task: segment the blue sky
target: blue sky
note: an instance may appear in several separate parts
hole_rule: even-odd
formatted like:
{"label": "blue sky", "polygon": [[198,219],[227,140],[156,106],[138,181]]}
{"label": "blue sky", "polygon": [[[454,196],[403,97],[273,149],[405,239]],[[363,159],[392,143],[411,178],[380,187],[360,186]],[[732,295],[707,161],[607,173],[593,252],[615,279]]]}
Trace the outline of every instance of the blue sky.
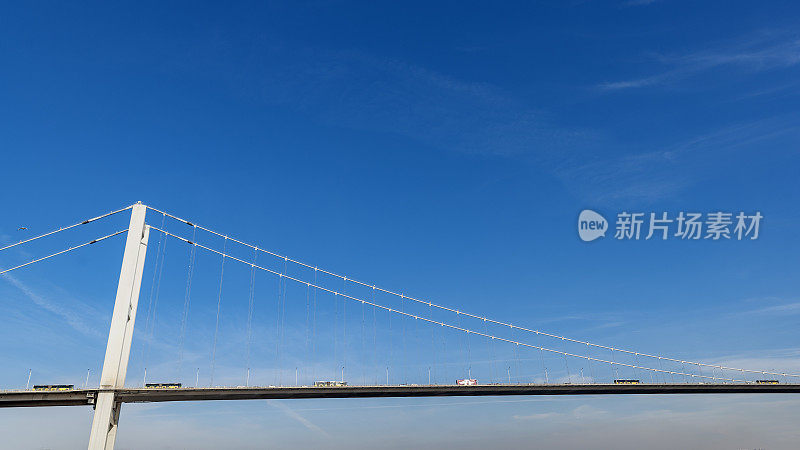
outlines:
{"label": "blue sky", "polygon": [[[68,5],[48,2],[4,6],[0,31],[0,145],[3,150],[1,243],[8,243],[139,201],[276,252],[367,282],[493,318],[611,346],[749,368],[799,371],[797,270],[800,143],[800,10],[795,2],[615,1],[490,3],[355,3],[319,2],[213,4],[196,2]],[[656,448],[679,432],[692,445],[788,448],[800,437],[790,421],[800,406],[792,396],[734,398],[636,398],[377,400],[126,406],[118,441],[120,448],[220,447],[220,433],[242,435],[235,447],[328,445],[342,447],[381,445],[447,447],[449,436],[478,421],[458,442],[468,448],[498,442],[552,447],[570,429],[569,447],[638,448],[644,439]],[[82,384],[87,370],[97,383],[122,251],[120,238],[12,273],[0,282],[0,387],[23,388],[30,368],[33,382]],[[153,377],[193,382],[194,367],[207,384],[219,280],[219,257],[199,255],[182,368],[177,366],[187,249],[172,239],[165,246],[165,273],[157,316],[140,308],[128,382],[141,383],[145,364]],[[578,240],[575,220],[582,209],[596,210],[612,222],[618,212],[762,212],[759,240]],[[242,384],[249,271],[226,263],[216,381]],[[16,447],[70,448],[86,442],[90,409],[2,411],[1,430],[19,430],[43,418],[59,424],[50,433],[19,434]],[[257,282],[252,363],[257,382],[273,384],[276,283],[264,274]],[[117,216],[68,235],[0,254],[2,268],[123,228],[127,218]],[[307,332],[304,292],[289,290],[284,370],[288,378],[306,355],[300,343]],[[381,370],[360,349],[358,305],[340,322],[338,304],[320,297],[319,316],[350,325],[349,364],[365,380]],[[464,375],[464,343],[454,339],[439,354],[441,382]],[[140,305],[150,306],[158,235],[152,235]],[[332,377],[347,355],[320,352],[320,376]],[[505,371],[483,361],[474,367],[481,381]],[[423,377],[426,353],[419,349],[406,358],[421,360],[406,378]],[[523,363],[513,376],[526,381],[541,377],[534,365]],[[329,320],[319,339],[328,346],[335,333]],[[604,436],[602,429],[625,422],[618,436]],[[429,331],[422,326],[407,332],[418,339]],[[189,230],[170,222],[167,229],[185,234]],[[150,213],[148,221],[157,227],[161,217]]]}

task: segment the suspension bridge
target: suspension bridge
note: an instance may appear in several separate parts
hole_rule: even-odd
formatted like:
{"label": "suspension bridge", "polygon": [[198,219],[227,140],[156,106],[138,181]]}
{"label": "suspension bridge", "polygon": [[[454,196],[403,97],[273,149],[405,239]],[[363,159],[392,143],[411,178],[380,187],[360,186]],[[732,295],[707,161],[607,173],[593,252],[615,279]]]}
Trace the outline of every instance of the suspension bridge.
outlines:
{"label": "suspension bridge", "polygon": [[[800,393],[799,373],[691,360],[586,341],[499,320],[355,279],[275,252],[158,209],[139,203],[92,218],[83,220],[0,248],[1,255],[47,239],[51,240],[92,224],[111,221],[117,215],[131,214],[128,226],[2,269],[1,275],[126,236],[123,257],[99,385],[89,387],[89,373],[83,385],[30,385],[30,375],[25,389],[0,391],[0,407],[24,407],[93,405],[95,411],[89,442],[89,449],[113,449],[122,403],[214,400],[531,395]],[[135,371],[141,373],[140,381],[126,381],[135,335],[137,339]],[[143,281],[147,282],[145,310],[138,315]],[[167,259],[167,248],[176,248],[180,257]],[[134,329],[135,319],[143,314],[144,326]]]}

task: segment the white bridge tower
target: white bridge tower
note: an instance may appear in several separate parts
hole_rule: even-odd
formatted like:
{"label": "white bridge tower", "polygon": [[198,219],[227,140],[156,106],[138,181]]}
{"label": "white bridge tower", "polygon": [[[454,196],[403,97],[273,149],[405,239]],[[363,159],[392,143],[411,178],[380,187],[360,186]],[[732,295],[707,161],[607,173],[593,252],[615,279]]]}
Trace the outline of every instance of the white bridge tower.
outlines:
{"label": "white bridge tower", "polygon": [[116,390],[124,387],[138,302],[149,233],[149,226],[145,225],[146,206],[139,202],[132,206],[130,221],[108,339],[98,395],[95,401],[95,410],[88,448],[90,450],[111,450],[114,446],[121,405],[116,399]]}

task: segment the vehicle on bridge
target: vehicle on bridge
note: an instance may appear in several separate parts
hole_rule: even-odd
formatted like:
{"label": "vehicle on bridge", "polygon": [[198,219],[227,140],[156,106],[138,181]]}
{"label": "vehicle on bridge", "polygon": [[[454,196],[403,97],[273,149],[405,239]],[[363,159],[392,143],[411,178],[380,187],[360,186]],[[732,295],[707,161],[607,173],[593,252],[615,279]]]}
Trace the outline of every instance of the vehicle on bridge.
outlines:
{"label": "vehicle on bridge", "polygon": [[144,388],[153,389],[174,389],[181,388],[183,384],[179,383],[146,383]]}
{"label": "vehicle on bridge", "polygon": [[777,380],[756,380],[756,384],[779,384],[779,381]]}
{"label": "vehicle on bridge", "polygon": [[315,381],[314,386],[315,387],[342,387],[347,386],[347,382],[343,381]]}
{"label": "vehicle on bridge", "polygon": [[640,381],[637,379],[615,379],[613,384],[640,384]]}
{"label": "vehicle on bridge", "polygon": [[39,391],[65,391],[74,389],[74,385],[34,385],[33,389]]}
{"label": "vehicle on bridge", "polygon": [[478,383],[477,379],[457,379],[455,384],[462,386],[473,386],[478,384]]}

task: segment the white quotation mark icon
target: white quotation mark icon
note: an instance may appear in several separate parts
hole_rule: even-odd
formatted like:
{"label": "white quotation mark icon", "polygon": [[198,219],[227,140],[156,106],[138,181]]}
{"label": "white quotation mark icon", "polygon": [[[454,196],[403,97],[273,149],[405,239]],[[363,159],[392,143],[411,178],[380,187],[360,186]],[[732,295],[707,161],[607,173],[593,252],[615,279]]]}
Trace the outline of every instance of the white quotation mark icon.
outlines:
{"label": "white quotation mark icon", "polygon": [[578,219],[578,232],[581,239],[587,242],[592,241],[600,237],[604,237],[607,230],[608,223],[603,216],[591,210],[582,210]]}

